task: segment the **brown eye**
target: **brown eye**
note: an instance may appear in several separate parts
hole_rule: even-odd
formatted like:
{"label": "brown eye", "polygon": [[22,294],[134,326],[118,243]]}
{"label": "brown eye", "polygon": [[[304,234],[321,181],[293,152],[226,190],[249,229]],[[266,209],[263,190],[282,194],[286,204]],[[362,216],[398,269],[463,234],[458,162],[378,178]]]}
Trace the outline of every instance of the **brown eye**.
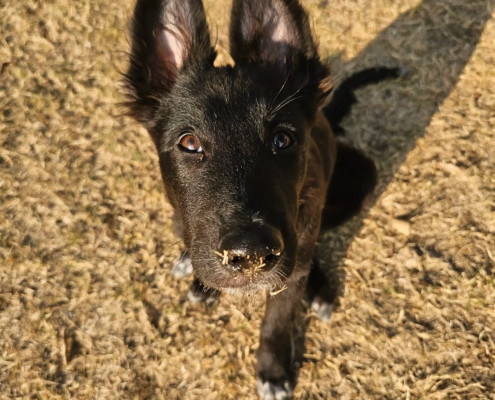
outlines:
{"label": "brown eye", "polygon": [[182,136],[179,142],[179,147],[183,150],[189,152],[197,153],[201,153],[204,151],[203,150],[199,141],[195,136],[189,134]]}
{"label": "brown eye", "polygon": [[292,140],[290,136],[286,133],[283,131],[277,131],[274,136],[272,144],[275,150],[281,150],[289,148],[292,144]]}

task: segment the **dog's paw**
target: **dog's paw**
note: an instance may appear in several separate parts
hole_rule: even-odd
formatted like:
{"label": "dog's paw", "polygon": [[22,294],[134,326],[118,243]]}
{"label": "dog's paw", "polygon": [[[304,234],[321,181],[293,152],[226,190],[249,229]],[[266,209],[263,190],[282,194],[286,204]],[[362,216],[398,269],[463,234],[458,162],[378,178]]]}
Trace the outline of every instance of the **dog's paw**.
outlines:
{"label": "dog's paw", "polygon": [[289,381],[275,382],[265,380],[258,376],[257,385],[257,389],[259,395],[262,400],[284,400],[293,398],[293,392]]}
{"label": "dog's paw", "polygon": [[187,251],[185,250],[181,252],[180,256],[175,259],[172,265],[172,272],[175,277],[179,279],[184,278],[190,276],[193,272],[193,268],[191,259]]}
{"label": "dog's paw", "polygon": [[316,313],[320,320],[326,322],[330,321],[333,311],[333,304],[326,301],[321,298],[317,297],[313,301],[311,305],[312,308]]}
{"label": "dog's paw", "polygon": [[201,302],[208,306],[212,305],[218,298],[221,293],[217,290],[213,289],[204,287],[198,279],[195,279],[192,283],[189,290],[187,294],[187,300],[192,303],[196,303]]}
{"label": "dog's paw", "polygon": [[208,306],[213,304],[217,299],[218,297],[219,296],[214,293],[202,292],[196,292],[191,289],[190,289],[187,294],[187,300],[192,303],[196,303],[201,302]]}

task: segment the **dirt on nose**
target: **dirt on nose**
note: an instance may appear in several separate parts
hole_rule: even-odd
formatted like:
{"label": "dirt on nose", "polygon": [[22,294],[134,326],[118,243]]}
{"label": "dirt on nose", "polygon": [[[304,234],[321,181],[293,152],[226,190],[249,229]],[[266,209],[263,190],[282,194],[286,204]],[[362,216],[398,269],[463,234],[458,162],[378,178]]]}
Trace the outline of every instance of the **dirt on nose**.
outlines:
{"label": "dirt on nose", "polygon": [[[246,276],[256,276],[265,269],[267,265],[266,261],[266,257],[257,256],[256,254],[253,256],[248,255],[245,257],[238,256],[229,252],[228,250],[223,250],[223,254],[217,251],[213,251],[217,256],[221,257],[221,261],[223,265],[227,266],[231,265],[232,269],[241,273]],[[280,252],[277,254],[280,255]]]}

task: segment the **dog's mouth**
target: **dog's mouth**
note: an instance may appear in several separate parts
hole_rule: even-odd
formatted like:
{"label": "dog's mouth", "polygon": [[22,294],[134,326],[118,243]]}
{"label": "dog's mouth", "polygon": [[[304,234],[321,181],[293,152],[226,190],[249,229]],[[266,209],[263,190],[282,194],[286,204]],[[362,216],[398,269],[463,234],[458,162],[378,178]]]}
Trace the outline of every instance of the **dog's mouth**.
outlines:
{"label": "dog's mouth", "polygon": [[233,276],[226,279],[220,286],[216,286],[215,288],[223,292],[234,295],[238,297],[253,296],[260,295],[264,293],[276,293],[285,288],[284,279],[279,278],[271,279],[268,276],[258,277]]}
{"label": "dog's mouth", "polygon": [[276,256],[260,257],[253,260],[246,260],[232,255],[216,253],[217,259],[212,266],[199,265],[193,261],[199,268],[195,268],[198,277],[206,287],[228,292],[239,296],[263,292],[272,292],[277,290],[282,287],[289,274],[284,268],[283,255]]}
{"label": "dog's mouth", "polygon": [[223,253],[214,250],[215,255],[219,256],[222,264],[227,269],[245,276],[251,277],[268,272],[278,263],[281,252],[276,254],[272,254],[262,257],[256,255],[252,256],[239,256],[238,254],[224,250]]}
{"label": "dog's mouth", "polygon": [[228,273],[217,283],[213,282],[214,286],[218,289],[222,290],[229,289],[235,289],[240,290],[244,289],[247,291],[263,291],[275,289],[278,286],[282,285],[286,278],[284,274],[275,270],[276,271],[265,272],[261,273],[254,271],[247,273],[238,272]]}

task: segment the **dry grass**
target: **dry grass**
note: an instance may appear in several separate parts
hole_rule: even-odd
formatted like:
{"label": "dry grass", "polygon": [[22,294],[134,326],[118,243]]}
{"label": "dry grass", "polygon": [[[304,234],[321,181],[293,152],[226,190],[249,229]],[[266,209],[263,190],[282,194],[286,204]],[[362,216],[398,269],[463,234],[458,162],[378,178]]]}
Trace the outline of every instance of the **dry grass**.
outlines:
{"label": "dry grass", "polygon": [[[2,0],[0,10],[0,398],[255,399],[254,364],[262,308],[224,300],[210,310],[183,302],[189,281],[176,282],[168,266],[179,250],[171,231],[170,208],[165,202],[155,154],[145,131],[120,115],[118,81],[127,44],[125,27],[132,3],[104,0]],[[328,236],[319,248],[330,276],[338,283],[337,307],[330,325],[317,321],[313,313],[300,313],[297,335],[304,347],[296,397],[303,399],[495,399],[495,297],[493,276],[495,263],[495,22],[490,20],[495,0],[328,0],[307,2],[323,53],[329,57],[336,72],[346,74],[364,66],[401,64],[410,67],[410,79],[382,84],[359,92],[360,103],[346,123],[350,140],[376,158],[382,177],[374,204],[360,216]],[[211,21],[218,26],[218,45],[225,48],[229,1],[207,1]]]}

